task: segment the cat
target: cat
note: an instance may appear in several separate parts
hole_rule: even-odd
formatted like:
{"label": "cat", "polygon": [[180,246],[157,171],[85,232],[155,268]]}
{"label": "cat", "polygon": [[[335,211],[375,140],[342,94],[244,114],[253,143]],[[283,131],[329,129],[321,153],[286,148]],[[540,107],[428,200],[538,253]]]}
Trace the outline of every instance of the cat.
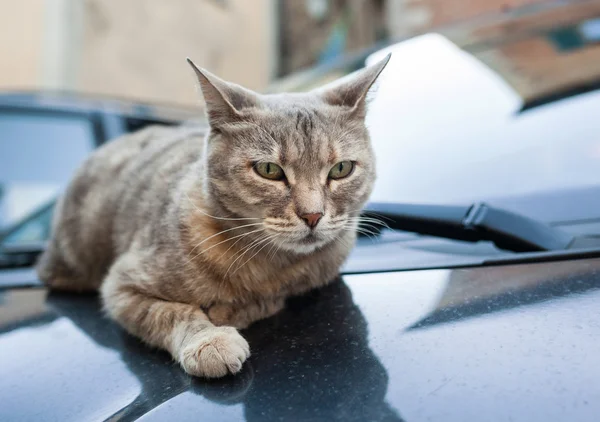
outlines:
{"label": "cat", "polygon": [[211,378],[237,373],[250,354],[249,345],[237,330],[281,311],[287,298],[324,285],[334,280],[353,246],[361,210],[370,195],[375,179],[375,160],[365,122],[367,94],[389,60],[389,56],[375,65],[361,70],[331,86],[305,93],[262,95],[223,80],[187,60],[195,72],[206,107],[207,125],[151,126],[108,143],[96,150],[77,172],[55,209],[51,238],[36,267],[39,276],[51,289],[76,291],[99,290],[106,313],[130,333],[150,345],[167,350],[189,375]]}

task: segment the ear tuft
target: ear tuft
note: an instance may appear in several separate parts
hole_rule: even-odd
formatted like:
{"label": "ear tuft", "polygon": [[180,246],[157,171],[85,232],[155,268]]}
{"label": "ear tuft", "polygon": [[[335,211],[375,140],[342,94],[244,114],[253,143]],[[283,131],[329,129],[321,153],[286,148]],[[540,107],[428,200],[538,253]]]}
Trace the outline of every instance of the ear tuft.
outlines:
{"label": "ear tuft", "polygon": [[330,88],[323,89],[320,95],[324,101],[331,105],[349,108],[352,113],[357,113],[364,117],[366,105],[366,99],[368,92],[388,63],[391,57],[391,52],[385,58],[374,65],[363,69],[348,77],[343,79]]}
{"label": "ear tuft", "polygon": [[185,58],[195,72],[199,83],[202,96],[206,104],[206,110],[208,119],[211,126],[216,128],[224,124],[233,122],[241,118],[240,112],[245,109],[259,106],[260,102],[257,94],[238,85],[226,82],[204,69],[197,67],[190,58]]}

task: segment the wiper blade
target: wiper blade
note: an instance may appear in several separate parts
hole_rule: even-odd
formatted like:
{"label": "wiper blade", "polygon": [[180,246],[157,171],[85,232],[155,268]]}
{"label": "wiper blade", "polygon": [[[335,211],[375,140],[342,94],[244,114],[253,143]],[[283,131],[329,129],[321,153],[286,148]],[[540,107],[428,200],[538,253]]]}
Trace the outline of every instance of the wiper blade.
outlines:
{"label": "wiper blade", "polygon": [[431,236],[471,242],[486,241],[493,242],[498,248],[515,252],[551,251],[568,249],[573,243],[576,238],[561,230],[525,216],[488,205],[484,203],[478,203],[467,206],[402,204],[392,203],[369,203],[363,211],[364,216],[376,218],[385,223],[392,229],[418,233]]}
{"label": "wiper blade", "polygon": [[0,245],[0,269],[31,267],[36,263],[38,257],[43,251],[45,247],[45,244],[41,242],[19,245]]}

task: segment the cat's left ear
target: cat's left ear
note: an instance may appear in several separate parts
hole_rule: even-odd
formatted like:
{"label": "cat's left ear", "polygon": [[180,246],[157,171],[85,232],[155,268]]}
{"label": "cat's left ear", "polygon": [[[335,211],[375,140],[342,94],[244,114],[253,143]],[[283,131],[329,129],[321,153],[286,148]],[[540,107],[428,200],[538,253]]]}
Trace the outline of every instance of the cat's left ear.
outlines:
{"label": "cat's left ear", "polygon": [[359,117],[364,117],[366,110],[366,99],[368,92],[388,63],[391,57],[391,52],[385,58],[374,65],[363,69],[359,71],[355,74],[336,83],[330,88],[323,88],[317,91],[327,104],[349,108],[351,113]]}
{"label": "cat's left ear", "polygon": [[211,127],[218,128],[222,125],[240,120],[241,118],[241,112],[246,109],[260,106],[260,101],[257,94],[238,85],[224,81],[216,76],[205,70],[198,67],[188,58],[186,59],[195,72],[199,82],[202,95],[206,105],[206,112]]}

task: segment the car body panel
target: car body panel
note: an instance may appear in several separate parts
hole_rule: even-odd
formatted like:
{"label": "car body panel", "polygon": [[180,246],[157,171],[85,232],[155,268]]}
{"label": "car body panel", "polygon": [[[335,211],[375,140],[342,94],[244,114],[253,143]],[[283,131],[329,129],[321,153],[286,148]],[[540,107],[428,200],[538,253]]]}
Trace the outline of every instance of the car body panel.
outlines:
{"label": "car body panel", "polygon": [[50,293],[43,288],[0,290],[0,390],[1,394],[0,420],[137,420],[198,420],[430,420],[595,421],[600,413],[600,367],[596,361],[600,344],[600,259],[466,269],[413,271],[348,276],[323,289],[292,300],[281,314],[255,324],[244,332],[254,352],[239,375],[209,382],[187,376],[164,352],[152,350],[127,334],[102,314],[97,296]]}

